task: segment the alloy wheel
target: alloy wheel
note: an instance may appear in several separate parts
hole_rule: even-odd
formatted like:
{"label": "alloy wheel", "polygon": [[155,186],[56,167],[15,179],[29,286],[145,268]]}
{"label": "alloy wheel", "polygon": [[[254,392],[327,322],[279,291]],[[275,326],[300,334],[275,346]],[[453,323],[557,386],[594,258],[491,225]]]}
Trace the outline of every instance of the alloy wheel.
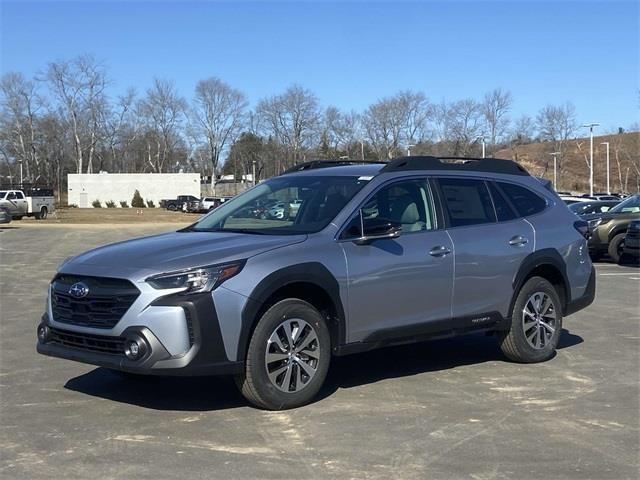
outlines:
{"label": "alloy wheel", "polygon": [[320,357],[319,343],[316,331],[310,324],[301,319],[294,318],[285,320],[276,327],[268,339],[265,355],[265,364],[268,376],[272,384],[281,391],[289,393],[298,392],[306,387],[314,376],[317,370]]}
{"label": "alloy wheel", "polygon": [[556,308],[550,296],[543,292],[536,292],[529,297],[523,310],[522,320],[525,337],[530,346],[536,349],[542,349],[548,344],[555,332],[557,324],[556,317]]}

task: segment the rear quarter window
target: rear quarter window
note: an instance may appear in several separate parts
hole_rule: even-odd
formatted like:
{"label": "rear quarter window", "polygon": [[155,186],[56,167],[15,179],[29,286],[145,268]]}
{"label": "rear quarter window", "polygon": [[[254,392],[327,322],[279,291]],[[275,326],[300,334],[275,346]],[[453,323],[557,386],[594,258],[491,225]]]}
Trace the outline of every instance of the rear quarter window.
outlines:
{"label": "rear quarter window", "polygon": [[499,182],[498,184],[500,188],[505,194],[512,204],[520,216],[524,217],[536,214],[542,211],[546,208],[547,204],[546,200],[541,197],[530,190],[524,187],[508,183]]}

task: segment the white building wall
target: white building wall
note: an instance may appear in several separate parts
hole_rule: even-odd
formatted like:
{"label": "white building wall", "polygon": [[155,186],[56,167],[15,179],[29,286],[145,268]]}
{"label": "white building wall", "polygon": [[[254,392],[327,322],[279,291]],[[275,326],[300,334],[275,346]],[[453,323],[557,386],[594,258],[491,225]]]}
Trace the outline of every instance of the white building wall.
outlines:
{"label": "white building wall", "polygon": [[155,173],[124,174],[98,173],[100,174],[68,174],[68,204],[74,204],[82,208],[92,207],[92,201],[99,200],[105,208],[105,201],[114,201],[119,208],[119,201],[126,201],[130,207],[135,190],[138,190],[145,201],[152,200],[157,208],[161,199],[170,199],[175,198],[179,195],[192,195],[200,199],[200,174],[194,173],[161,174]]}

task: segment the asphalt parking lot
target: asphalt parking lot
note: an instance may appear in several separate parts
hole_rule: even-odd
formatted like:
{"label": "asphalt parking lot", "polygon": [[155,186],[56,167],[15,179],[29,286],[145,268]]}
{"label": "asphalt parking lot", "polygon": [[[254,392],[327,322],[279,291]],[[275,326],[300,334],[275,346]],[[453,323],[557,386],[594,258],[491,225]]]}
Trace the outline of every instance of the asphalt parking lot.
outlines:
{"label": "asphalt parking lot", "polygon": [[493,338],[477,335],[376,351],[334,360],[322,398],[305,408],[283,412],[265,412],[249,407],[228,378],[151,378],[138,382],[122,379],[101,368],[36,355],[35,328],[44,307],[46,288],[58,264],[68,255],[104,243],[172,228],[166,226],[41,226],[23,227],[18,222],[0,231],[0,429],[0,477],[5,478],[280,478],[450,478],[495,479],[579,478],[608,479],[639,478],[640,360],[640,268],[597,263],[597,299],[591,307],[565,319],[565,330],[557,356],[545,364],[523,365],[506,362]]}

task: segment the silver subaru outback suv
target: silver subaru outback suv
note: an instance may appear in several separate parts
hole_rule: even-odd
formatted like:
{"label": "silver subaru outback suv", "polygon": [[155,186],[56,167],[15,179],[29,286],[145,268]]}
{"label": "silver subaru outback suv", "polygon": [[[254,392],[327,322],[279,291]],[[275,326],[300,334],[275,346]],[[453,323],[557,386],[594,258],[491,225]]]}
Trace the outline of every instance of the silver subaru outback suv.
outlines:
{"label": "silver subaru outback suv", "polygon": [[495,333],[505,357],[518,362],[540,362],[552,358],[562,332],[563,317],[589,305],[595,296],[595,274],[587,251],[588,226],[570,212],[556,194],[510,160],[402,157],[385,164],[351,164],[347,162],[309,162],[262,183],[231,200],[182,230],[103,246],[65,260],[50,284],[46,311],[37,330],[37,350],[42,354],[79,361],[131,374],[180,375],[234,375],[241,392],[254,405],[268,409],[286,409],[309,403],[323,385],[332,357],[397,344],[481,331]]}

